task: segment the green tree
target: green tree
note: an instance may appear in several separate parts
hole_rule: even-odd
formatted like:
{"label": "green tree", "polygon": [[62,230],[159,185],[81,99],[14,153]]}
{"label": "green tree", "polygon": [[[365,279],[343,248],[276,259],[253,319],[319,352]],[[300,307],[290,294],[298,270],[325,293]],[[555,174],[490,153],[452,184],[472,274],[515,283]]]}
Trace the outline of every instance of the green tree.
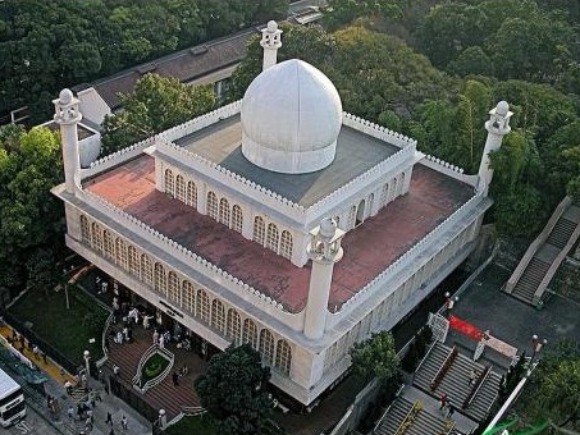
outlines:
{"label": "green tree", "polygon": [[270,371],[268,367],[262,367],[260,354],[248,344],[237,347],[231,346],[224,352],[213,356],[205,373],[195,380],[194,386],[200,397],[202,405],[214,419],[219,432],[226,434],[258,434],[263,433],[268,425],[268,419],[272,411],[273,406],[271,396],[267,391],[267,384],[270,377]]}
{"label": "green tree", "polygon": [[210,86],[199,86],[195,87],[180,83],[177,79],[164,77],[154,74],[147,74],[137,82],[134,93],[130,95],[125,95],[121,98],[124,110],[116,115],[107,116],[103,125],[102,154],[106,155],[128,146],[135,142],[172,127],[211,110],[215,103],[213,92]]}
{"label": "green tree", "polygon": [[462,76],[473,75],[479,75],[490,76],[493,72],[493,68],[492,61],[480,46],[471,46],[462,51],[457,58],[449,63],[447,69],[450,73]]}
{"label": "green tree", "polygon": [[378,333],[373,333],[370,338],[362,342],[356,343],[349,351],[351,357],[353,372],[367,382],[374,377],[377,377],[383,386],[387,385],[392,381],[398,379],[400,368],[400,362],[396,351],[393,337],[390,332],[382,331]]}
{"label": "green tree", "polygon": [[383,18],[397,18],[402,15],[401,0],[329,0],[327,9],[324,15],[323,20],[326,27],[330,30],[335,30],[343,25],[351,23],[356,19],[360,17],[377,16]]}
{"label": "green tree", "polygon": [[[39,258],[47,259],[51,257],[53,263],[57,261],[57,254],[62,250],[64,221],[62,204],[50,193],[50,189],[61,182],[63,175],[60,147],[57,135],[44,128],[36,128],[28,132],[13,126],[0,127],[0,262],[3,266],[0,275],[0,285],[19,292],[30,278],[30,285],[35,285],[36,279],[43,280],[50,275],[45,261],[39,262]],[[34,272],[39,272],[39,277],[33,276]]]}

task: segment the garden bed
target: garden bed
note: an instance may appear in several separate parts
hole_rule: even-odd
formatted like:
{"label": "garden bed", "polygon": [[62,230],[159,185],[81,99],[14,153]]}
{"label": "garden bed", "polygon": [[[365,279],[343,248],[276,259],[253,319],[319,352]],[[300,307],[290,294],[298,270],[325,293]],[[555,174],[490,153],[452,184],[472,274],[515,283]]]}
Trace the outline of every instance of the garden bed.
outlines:
{"label": "garden bed", "polygon": [[140,377],[140,383],[139,387],[143,388],[145,384],[149,381],[154,379],[161,375],[165,369],[169,366],[170,360],[164,355],[158,352],[155,352],[147,359],[141,368]]}

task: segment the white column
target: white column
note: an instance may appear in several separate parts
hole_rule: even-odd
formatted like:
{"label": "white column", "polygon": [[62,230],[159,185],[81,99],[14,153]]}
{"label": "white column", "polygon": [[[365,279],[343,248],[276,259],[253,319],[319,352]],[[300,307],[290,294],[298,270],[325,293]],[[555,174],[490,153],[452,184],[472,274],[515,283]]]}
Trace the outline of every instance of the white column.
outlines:
{"label": "white column", "polygon": [[345,232],[337,228],[335,220],[327,218],[322,221],[320,226],[311,231],[311,241],[307,248],[308,256],[313,260],[307,304],[305,310],[304,335],[308,338],[314,340],[320,339],[324,334],[330,290],[334,264],[342,258],[343,252],[340,243]]}
{"label": "white column", "polygon": [[80,188],[80,163],[78,139],[77,126],[82,118],[79,108],[79,101],[69,89],[65,89],[60,92],[58,99],[52,100],[55,107],[54,121],[60,125],[61,142],[65,175],[65,184],[67,192],[74,194],[77,186]]}
{"label": "white column", "polygon": [[281,37],[282,31],[278,29],[278,24],[274,21],[269,21],[266,28],[262,30],[262,38],[259,44],[264,48],[263,61],[263,71],[277,64],[277,50],[282,47]]}
{"label": "white column", "polygon": [[495,108],[489,112],[490,118],[486,123],[485,127],[488,133],[483,154],[480,165],[479,172],[480,189],[483,189],[484,195],[487,196],[489,190],[489,186],[493,177],[493,170],[491,167],[490,153],[499,149],[501,145],[504,136],[510,132],[511,128],[509,124],[510,119],[513,113],[509,111],[509,107],[508,103],[504,101],[500,101]]}

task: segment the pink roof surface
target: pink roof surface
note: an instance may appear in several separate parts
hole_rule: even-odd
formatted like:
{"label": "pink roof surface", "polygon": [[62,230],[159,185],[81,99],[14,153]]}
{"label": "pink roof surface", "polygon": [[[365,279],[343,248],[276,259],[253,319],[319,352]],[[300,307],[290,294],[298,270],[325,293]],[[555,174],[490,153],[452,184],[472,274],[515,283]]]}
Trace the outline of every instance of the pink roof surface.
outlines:
{"label": "pink roof surface", "polygon": [[[149,156],[143,156],[98,176],[85,184],[85,188],[98,195],[241,280],[281,303],[291,312],[299,312],[305,307],[310,274],[310,264],[301,268],[209,218],[198,213],[192,208],[155,190],[154,173],[154,159]],[[343,241],[344,258],[335,266],[328,309],[339,307],[470,198],[473,194],[472,187],[423,166],[417,164],[414,169],[409,194],[395,200],[377,214],[346,235]]]}

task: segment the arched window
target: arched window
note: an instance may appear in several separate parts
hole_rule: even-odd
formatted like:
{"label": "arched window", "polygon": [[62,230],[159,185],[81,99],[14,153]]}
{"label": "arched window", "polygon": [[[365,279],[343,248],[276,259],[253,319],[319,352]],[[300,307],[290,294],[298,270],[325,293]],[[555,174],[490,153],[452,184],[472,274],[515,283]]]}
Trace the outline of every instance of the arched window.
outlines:
{"label": "arched window", "polygon": [[227,320],[226,335],[228,339],[230,339],[235,346],[239,345],[241,341],[241,320],[239,315],[235,309],[231,309],[228,311]]}
{"label": "arched window", "polygon": [[105,256],[109,258],[113,259],[115,255],[114,252],[115,248],[114,247],[114,243],[113,238],[110,232],[104,229],[103,234],[104,248]]}
{"label": "arched window", "polygon": [[176,198],[181,201],[185,203],[186,195],[186,191],[184,178],[180,175],[177,175],[176,180]]}
{"label": "arched window", "polygon": [[268,226],[267,243],[266,247],[277,253],[278,251],[279,237],[279,233],[278,229],[276,225],[272,223],[271,222]]}
{"label": "arched window", "polygon": [[347,226],[345,229],[349,230],[355,227],[356,220],[357,206],[352,206],[349,210]]}
{"label": "arched window", "polygon": [[164,180],[165,184],[165,192],[168,196],[173,197],[175,196],[174,179],[173,173],[170,169],[166,169],[165,172],[165,176]]}
{"label": "arched window", "polygon": [[292,356],[290,345],[284,340],[278,340],[276,348],[276,356],[275,367],[277,368],[285,374],[288,375],[290,371]]}
{"label": "arched window", "polygon": [[193,181],[189,181],[187,184],[186,201],[186,203],[196,209],[197,207],[197,191],[195,183]]}
{"label": "arched window", "polygon": [[155,263],[155,277],[154,286],[155,290],[167,297],[167,286],[166,275],[164,267],[159,263]]}
{"label": "arched window", "polygon": [[215,194],[215,193],[210,191],[207,196],[207,214],[212,218],[217,221],[218,219],[218,205],[217,198]]}
{"label": "arched window", "polygon": [[244,343],[249,343],[253,349],[257,349],[257,343],[258,341],[256,324],[250,319],[246,319],[244,322],[242,341]]}
{"label": "arched window", "polygon": [[186,280],[182,281],[182,307],[191,313],[194,313],[195,309],[194,303],[195,301],[194,291],[192,283]]}
{"label": "arched window", "polygon": [[81,238],[82,242],[90,246],[91,244],[91,239],[90,228],[88,220],[85,215],[81,215],[80,218],[81,234]]}
{"label": "arched window", "polygon": [[92,232],[92,235],[93,247],[97,252],[102,253],[103,251],[103,244],[102,231],[101,227],[97,223],[93,223],[91,228]]}
{"label": "arched window", "polygon": [[242,233],[243,223],[243,215],[241,207],[237,205],[234,205],[232,211],[232,217],[231,228],[235,231]]}
{"label": "arched window", "polygon": [[274,339],[270,331],[266,329],[262,329],[260,333],[259,351],[262,357],[262,360],[266,365],[271,366],[273,365],[274,353]]}
{"label": "arched window", "polygon": [[168,275],[167,285],[168,289],[168,296],[169,300],[179,306],[180,302],[179,291],[179,280],[176,274],[171,271]]}
{"label": "arched window", "polygon": [[195,315],[203,322],[209,324],[210,316],[210,303],[209,298],[205,291],[201,290],[197,290],[197,296],[196,298],[197,302],[196,307],[196,311]]}
{"label": "arched window", "polygon": [[125,270],[128,270],[128,263],[127,250],[125,242],[120,238],[115,239],[115,254],[116,262],[119,266]]}
{"label": "arched window", "polygon": [[262,217],[258,216],[256,216],[254,221],[253,238],[254,241],[261,245],[264,245],[265,233],[265,223]]}
{"label": "arched window", "polygon": [[144,254],[141,257],[141,278],[144,283],[149,286],[152,286],[153,284],[152,263],[149,257]]}
{"label": "arched window", "polygon": [[389,185],[388,183],[384,185],[383,185],[381,197],[381,206],[385,206],[388,203],[389,199]]}
{"label": "arched window", "polygon": [[224,330],[225,322],[225,312],[223,304],[217,299],[212,300],[211,319],[211,326],[221,333],[223,334]]}
{"label": "arched window", "polygon": [[230,214],[229,203],[227,199],[223,197],[220,201],[219,208],[219,222],[229,227],[230,225]]}
{"label": "arched window", "polygon": [[280,251],[280,255],[290,260],[292,257],[293,245],[293,241],[292,236],[290,232],[286,230],[283,230],[281,236]]}
{"label": "arched window", "polygon": [[138,254],[136,248],[132,246],[128,246],[128,255],[129,269],[130,273],[139,278],[140,276],[140,263]]}

